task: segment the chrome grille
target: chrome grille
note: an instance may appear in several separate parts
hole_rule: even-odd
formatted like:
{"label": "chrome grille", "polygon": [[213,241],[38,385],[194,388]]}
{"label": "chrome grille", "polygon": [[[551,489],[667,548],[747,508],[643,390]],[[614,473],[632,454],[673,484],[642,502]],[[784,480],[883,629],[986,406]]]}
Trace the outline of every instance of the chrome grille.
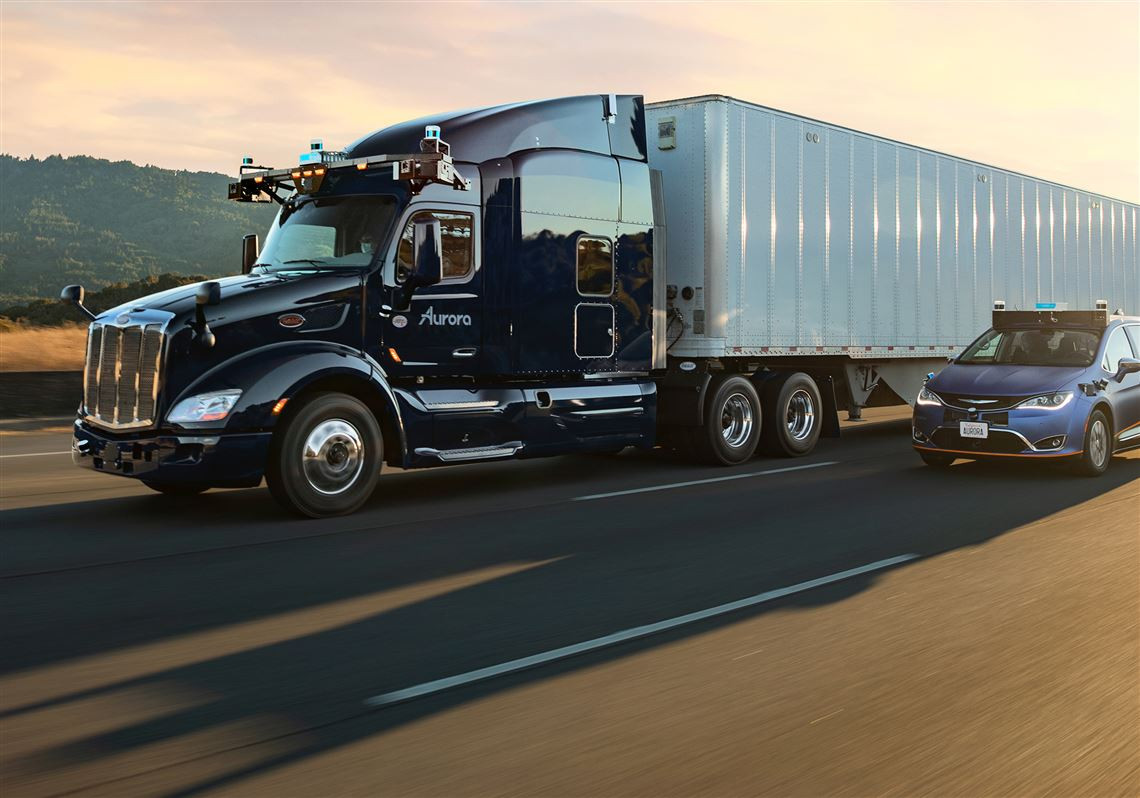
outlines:
{"label": "chrome grille", "polygon": [[90,327],[84,381],[85,416],[91,421],[105,427],[118,428],[153,426],[159,385],[166,319],[154,322],[144,319],[139,323],[123,325],[95,324]]}

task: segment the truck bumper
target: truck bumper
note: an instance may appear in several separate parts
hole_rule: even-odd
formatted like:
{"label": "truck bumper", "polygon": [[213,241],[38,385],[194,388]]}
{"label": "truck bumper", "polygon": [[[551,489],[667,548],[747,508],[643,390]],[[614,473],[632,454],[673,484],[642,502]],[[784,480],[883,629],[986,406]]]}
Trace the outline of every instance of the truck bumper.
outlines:
{"label": "truck bumper", "polygon": [[74,426],[72,458],[76,465],[95,471],[164,484],[181,483],[201,483],[216,487],[249,487],[259,485],[264,472],[272,433],[196,434],[157,433],[149,437],[113,437],[78,420]]}

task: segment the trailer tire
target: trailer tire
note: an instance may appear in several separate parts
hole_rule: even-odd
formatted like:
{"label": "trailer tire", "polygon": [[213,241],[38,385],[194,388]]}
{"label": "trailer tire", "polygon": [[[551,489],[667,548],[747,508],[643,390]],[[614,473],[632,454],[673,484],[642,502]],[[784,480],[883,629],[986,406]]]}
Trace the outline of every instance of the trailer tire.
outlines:
{"label": "trailer tire", "polygon": [[354,397],[339,393],[319,393],[301,400],[274,435],[266,471],[267,484],[275,500],[284,508],[294,513],[315,518],[347,514],[356,510],[371,496],[377,484],[383,460],[383,440],[379,423],[369,408]]}
{"label": "trailer tire", "polygon": [[753,457],[760,440],[762,413],[760,398],[753,384],[743,377],[734,375],[710,386],[704,426],[687,428],[690,452],[704,462],[729,466],[745,463]]}
{"label": "trailer tire", "polygon": [[770,380],[764,384],[764,414],[767,421],[762,431],[761,442],[762,451],[770,455],[792,457],[807,455],[813,451],[820,437],[823,406],[820,391],[814,380],[805,373],[797,372],[784,377]]}

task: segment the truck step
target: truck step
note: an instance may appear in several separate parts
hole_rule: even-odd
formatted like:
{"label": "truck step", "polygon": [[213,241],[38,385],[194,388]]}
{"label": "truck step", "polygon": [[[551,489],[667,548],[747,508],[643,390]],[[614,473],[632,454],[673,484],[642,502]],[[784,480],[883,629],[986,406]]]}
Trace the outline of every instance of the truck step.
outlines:
{"label": "truck step", "polygon": [[440,450],[428,447],[416,448],[415,453],[420,456],[433,457],[445,462],[491,459],[512,456],[522,449],[524,444],[519,440],[492,446],[460,449]]}

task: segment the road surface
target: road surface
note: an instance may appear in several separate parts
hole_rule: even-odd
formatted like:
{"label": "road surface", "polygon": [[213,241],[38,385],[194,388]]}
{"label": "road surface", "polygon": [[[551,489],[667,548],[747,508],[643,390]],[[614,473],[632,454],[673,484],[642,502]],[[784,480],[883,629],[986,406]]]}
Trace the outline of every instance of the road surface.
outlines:
{"label": "road surface", "polygon": [[374,499],[357,515],[317,522],[283,516],[263,488],[171,500],[124,479],[80,472],[69,464],[67,431],[7,433],[0,438],[3,642],[0,646],[0,788],[5,796],[174,794],[293,795],[1140,795],[1140,453],[1117,457],[1107,477],[1090,481],[1048,467],[1015,468],[963,462],[944,472],[923,467],[909,448],[907,423],[892,409],[797,460],[759,459],[735,471],[703,467],[644,452],[385,473]]}

